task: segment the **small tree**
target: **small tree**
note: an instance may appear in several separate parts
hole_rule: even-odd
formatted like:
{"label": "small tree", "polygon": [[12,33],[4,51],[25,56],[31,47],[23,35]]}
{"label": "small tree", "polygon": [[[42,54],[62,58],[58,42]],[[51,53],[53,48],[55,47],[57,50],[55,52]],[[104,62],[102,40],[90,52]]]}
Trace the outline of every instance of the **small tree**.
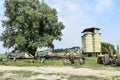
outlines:
{"label": "small tree", "polygon": [[5,8],[6,8],[5,12],[6,20],[2,21],[3,25],[3,26],[5,29],[1,37],[0,35],[0,40],[4,42],[3,46],[6,48],[13,48],[15,52],[16,51],[24,51],[28,52],[34,56],[35,56],[35,51],[36,53],[37,48],[46,47],[54,47],[53,42],[53,40],[61,40],[62,32],[61,32],[64,28],[64,24],[63,26],[62,22],[58,22],[57,12],[56,9],[50,8],[47,4],[43,3],[40,3],[39,0],[5,0]]}
{"label": "small tree", "polygon": [[109,52],[109,48],[112,48],[110,49],[114,52],[116,52],[116,51],[113,44],[108,43],[104,42],[102,42],[101,45],[101,51],[104,52]]}

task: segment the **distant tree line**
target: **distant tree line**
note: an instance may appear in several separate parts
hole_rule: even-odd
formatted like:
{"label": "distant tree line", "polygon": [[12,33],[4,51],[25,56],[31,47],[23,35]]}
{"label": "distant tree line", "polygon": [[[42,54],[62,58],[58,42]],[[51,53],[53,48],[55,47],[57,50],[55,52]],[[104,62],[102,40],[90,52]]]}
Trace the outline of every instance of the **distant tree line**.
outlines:
{"label": "distant tree line", "polygon": [[[116,52],[116,50],[113,44],[105,42],[101,42],[101,52],[108,53],[109,51],[109,47],[115,54]],[[68,48],[62,49],[64,48],[58,49],[54,49],[53,52],[56,53],[66,52],[68,49],[72,49],[76,51],[80,50],[80,47],[78,46],[73,46],[75,47]]]}
{"label": "distant tree line", "polygon": [[64,48],[58,49],[54,49],[53,52],[56,53],[60,53],[58,52],[62,53],[60,52],[65,52],[69,49],[71,49],[76,50],[76,51],[80,49],[80,47],[78,46],[73,46],[75,47],[68,48],[62,49]]}

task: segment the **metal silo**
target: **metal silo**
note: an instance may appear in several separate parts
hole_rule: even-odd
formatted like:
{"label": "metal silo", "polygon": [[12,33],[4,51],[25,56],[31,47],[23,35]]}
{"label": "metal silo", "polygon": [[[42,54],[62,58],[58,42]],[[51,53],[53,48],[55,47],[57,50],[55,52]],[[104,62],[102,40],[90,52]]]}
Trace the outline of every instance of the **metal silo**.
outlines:
{"label": "metal silo", "polygon": [[82,42],[82,52],[85,51],[85,36],[83,36],[85,35],[81,36]]}
{"label": "metal silo", "polygon": [[100,33],[94,33],[93,36],[93,52],[97,52],[95,53],[101,52],[101,44],[100,37]]}
{"label": "metal silo", "polygon": [[93,44],[92,33],[90,32],[86,32],[84,35],[84,46],[85,50],[84,48],[85,52],[93,52]]}
{"label": "metal silo", "polygon": [[98,28],[93,28],[95,27],[91,28],[84,29],[82,33],[83,33],[82,38],[82,47],[83,53],[86,53],[92,55],[95,53],[96,54],[101,52],[101,43],[100,36],[101,36],[99,32],[100,29]]}

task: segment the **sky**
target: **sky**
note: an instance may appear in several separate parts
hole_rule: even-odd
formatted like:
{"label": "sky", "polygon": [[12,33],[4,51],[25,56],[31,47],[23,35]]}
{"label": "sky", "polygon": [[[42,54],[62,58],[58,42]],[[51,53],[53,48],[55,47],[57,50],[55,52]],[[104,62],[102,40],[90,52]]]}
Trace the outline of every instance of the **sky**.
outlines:
{"label": "sky", "polygon": [[[58,14],[57,13],[59,21],[64,23],[63,24],[65,25],[65,29],[62,31],[63,35],[62,37],[62,41],[54,41],[54,44],[55,48],[67,48],[75,46],[77,46],[81,47],[81,39],[82,33],[81,33],[85,28],[96,27],[102,29],[100,30],[101,36],[101,41],[111,43],[116,46],[115,47],[118,45],[120,45],[120,8],[120,0],[45,0],[45,1],[51,8],[55,8],[57,10]],[[0,0],[0,36],[3,31],[4,31],[1,25],[2,25],[1,21],[5,19],[4,13],[5,9],[4,5],[4,0]],[[3,48],[2,44],[4,43],[0,42],[0,53],[4,53],[5,51],[9,51],[9,49],[7,49]],[[39,0],[41,1],[43,0]]]}

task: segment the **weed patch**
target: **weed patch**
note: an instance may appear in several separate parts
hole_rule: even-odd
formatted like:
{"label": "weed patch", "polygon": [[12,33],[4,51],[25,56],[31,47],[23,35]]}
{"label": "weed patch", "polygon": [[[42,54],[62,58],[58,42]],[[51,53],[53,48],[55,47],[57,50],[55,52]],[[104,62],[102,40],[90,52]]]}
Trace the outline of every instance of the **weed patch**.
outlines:
{"label": "weed patch", "polygon": [[29,71],[12,71],[11,70],[12,74],[17,74],[24,77],[29,77],[39,75],[40,73]]}

